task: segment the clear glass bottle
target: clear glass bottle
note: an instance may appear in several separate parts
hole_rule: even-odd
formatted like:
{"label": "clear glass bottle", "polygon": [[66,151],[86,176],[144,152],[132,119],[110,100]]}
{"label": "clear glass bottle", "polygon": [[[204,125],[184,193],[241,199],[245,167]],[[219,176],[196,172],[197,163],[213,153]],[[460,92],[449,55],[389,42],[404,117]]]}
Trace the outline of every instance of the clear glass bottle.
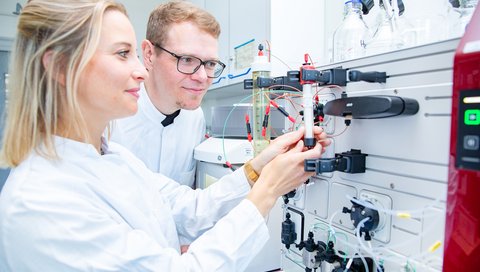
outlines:
{"label": "clear glass bottle", "polygon": [[478,0],[460,0],[460,5],[458,9],[460,16],[458,23],[459,24],[455,26],[456,34],[459,36],[463,36],[465,30],[468,25],[476,7],[478,3]]}
{"label": "clear glass bottle", "polygon": [[397,20],[399,15],[395,13],[399,8],[392,8],[391,4],[391,0],[380,0],[380,9],[379,14],[380,18],[378,27],[376,29],[370,42],[367,43],[366,48],[366,55],[373,55],[393,51],[400,49],[404,47],[404,42],[401,36]]}
{"label": "clear glass bottle", "polygon": [[434,1],[418,1],[410,2],[408,8],[403,15],[397,18],[397,24],[404,42],[404,46],[407,47],[426,44],[441,41],[459,36],[454,33],[454,27],[459,17],[458,13],[453,12],[452,4],[447,0],[436,0]]}
{"label": "clear glass bottle", "polygon": [[344,18],[341,24],[335,31],[333,37],[333,61],[335,62],[347,60],[364,56],[365,54],[365,42],[370,38],[370,32],[362,17],[362,4],[360,0],[350,0],[345,2],[344,11]]}

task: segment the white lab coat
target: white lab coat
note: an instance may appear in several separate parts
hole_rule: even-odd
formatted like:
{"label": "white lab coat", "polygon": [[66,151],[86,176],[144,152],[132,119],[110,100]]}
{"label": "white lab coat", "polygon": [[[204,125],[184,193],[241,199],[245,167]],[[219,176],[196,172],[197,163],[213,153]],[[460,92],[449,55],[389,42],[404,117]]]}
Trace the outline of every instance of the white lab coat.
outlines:
{"label": "white lab coat", "polygon": [[137,113],[133,116],[116,120],[112,132],[111,140],[121,144],[128,149],[144,162],[147,167],[154,172],[161,173],[174,180],[182,184],[193,187],[196,162],[193,157],[194,148],[204,139],[205,131],[205,121],[203,112],[201,108],[191,111],[182,109],[171,125],[165,127],[160,123],[165,119],[165,115],[158,111],[149,98],[142,83],[138,104],[139,108]]}
{"label": "white lab coat", "polygon": [[[140,160],[120,145],[111,142],[105,155],[99,155],[92,145],[56,137],[56,145],[61,161],[51,161],[33,153],[11,173],[0,195],[0,271],[204,271],[242,271],[268,240],[268,231],[264,219],[253,204],[244,198],[250,189],[242,169],[226,176],[206,190],[195,190],[177,183],[159,174],[149,171]],[[185,236],[193,240],[187,253],[179,254],[179,236]]]}

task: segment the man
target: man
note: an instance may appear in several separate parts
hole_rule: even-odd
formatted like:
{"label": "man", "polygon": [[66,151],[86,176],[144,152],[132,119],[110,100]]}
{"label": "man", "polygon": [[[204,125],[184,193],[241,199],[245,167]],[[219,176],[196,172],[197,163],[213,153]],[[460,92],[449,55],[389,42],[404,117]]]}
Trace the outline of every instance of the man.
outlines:
{"label": "man", "polygon": [[218,39],[220,32],[220,25],[212,15],[188,2],[180,1],[163,3],[151,12],[148,23],[146,39],[141,44],[144,64],[149,74],[140,93],[139,104],[139,110],[135,116],[119,120],[113,130],[112,140],[119,142],[128,148],[148,166],[153,171],[161,173],[182,184],[194,187],[195,162],[193,155],[194,147],[202,141],[205,133],[205,119],[200,104],[214,78],[219,77],[225,67],[218,59]]}

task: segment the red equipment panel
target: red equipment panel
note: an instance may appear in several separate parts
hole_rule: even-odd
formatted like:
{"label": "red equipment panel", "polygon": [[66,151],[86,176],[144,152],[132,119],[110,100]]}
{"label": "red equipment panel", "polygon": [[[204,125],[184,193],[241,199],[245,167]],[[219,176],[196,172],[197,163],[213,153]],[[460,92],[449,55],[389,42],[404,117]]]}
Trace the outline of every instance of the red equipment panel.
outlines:
{"label": "red equipment panel", "polygon": [[446,223],[443,272],[469,271],[476,271],[480,269],[480,7],[478,5],[455,53],[452,103],[451,134]]}

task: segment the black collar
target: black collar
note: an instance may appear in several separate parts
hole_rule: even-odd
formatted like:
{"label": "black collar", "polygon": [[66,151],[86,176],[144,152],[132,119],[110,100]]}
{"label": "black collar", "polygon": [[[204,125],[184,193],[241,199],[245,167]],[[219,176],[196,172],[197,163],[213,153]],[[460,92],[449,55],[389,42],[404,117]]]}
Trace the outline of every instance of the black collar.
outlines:
{"label": "black collar", "polygon": [[180,109],[171,114],[167,115],[165,115],[165,119],[161,122],[164,127],[166,127],[174,122],[174,119],[179,115],[180,111]]}

